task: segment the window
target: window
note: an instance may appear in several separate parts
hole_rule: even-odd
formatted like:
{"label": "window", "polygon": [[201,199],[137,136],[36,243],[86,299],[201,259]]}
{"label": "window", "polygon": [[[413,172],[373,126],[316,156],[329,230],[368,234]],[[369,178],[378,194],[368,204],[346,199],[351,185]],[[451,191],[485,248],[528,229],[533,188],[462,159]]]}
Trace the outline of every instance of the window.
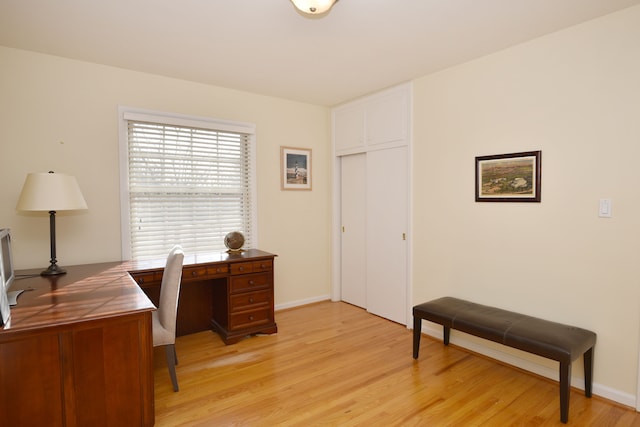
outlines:
{"label": "window", "polygon": [[255,126],[246,124],[219,121],[120,108],[120,139],[122,240],[123,259],[140,259],[164,258],[174,244],[181,244],[187,254],[225,251],[224,236],[231,231],[240,231],[244,234],[247,248],[256,244],[256,221],[254,147]]}

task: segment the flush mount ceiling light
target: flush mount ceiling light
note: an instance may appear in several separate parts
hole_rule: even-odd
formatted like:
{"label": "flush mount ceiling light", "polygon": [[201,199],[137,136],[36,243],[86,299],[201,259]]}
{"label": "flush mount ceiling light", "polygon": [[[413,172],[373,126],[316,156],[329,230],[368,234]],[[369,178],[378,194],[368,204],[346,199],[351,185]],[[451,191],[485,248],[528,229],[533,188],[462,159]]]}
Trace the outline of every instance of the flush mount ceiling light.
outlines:
{"label": "flush mount ceiling light", "polygon": [[295,7],[300,11],[306,14],[313,15],[317,15],[322,14],[330,10],[331,8],[338,0],[291,0]]}

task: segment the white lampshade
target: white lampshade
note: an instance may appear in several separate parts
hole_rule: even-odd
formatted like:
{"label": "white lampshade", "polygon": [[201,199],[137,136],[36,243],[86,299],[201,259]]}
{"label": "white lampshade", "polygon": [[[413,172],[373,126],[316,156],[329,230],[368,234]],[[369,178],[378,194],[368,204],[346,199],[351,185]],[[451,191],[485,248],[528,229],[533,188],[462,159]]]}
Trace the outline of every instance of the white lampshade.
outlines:
{"label": "white lampshade", "polygon": [[297,9],[304,13],[313,15],[320,14],[327,12],[333,5],[337,0],[291,0]]}
{"label": "white lampshade", "polygon": [[16,209],[20,211],[54,211],[85,210],[88,208],[75,177],[68,175],[50,172],[48,173],[30,173],[26,178],[17,205]]}

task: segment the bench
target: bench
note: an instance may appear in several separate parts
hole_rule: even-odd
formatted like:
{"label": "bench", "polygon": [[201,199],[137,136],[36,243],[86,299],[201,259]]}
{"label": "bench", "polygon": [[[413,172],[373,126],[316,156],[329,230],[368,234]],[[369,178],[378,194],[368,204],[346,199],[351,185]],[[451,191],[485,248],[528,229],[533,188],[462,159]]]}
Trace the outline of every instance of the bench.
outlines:
{"label": "bench", "polygon": [[568,419],[571,372],[571,363],[583,354],[584,360],[585,396],[592,397],[593,351],[597,334],[588,330],[549,321],[501,309],[483,305],[451,297],[445,297],[414,306],[413,311],[414,326],[413,335],[413,358],[418,359],[421,334],[422,319],[443,325],[445,346],[449,344],[450,330],[453,329],[547,358],[559,361],[561,423],[567,423]]}

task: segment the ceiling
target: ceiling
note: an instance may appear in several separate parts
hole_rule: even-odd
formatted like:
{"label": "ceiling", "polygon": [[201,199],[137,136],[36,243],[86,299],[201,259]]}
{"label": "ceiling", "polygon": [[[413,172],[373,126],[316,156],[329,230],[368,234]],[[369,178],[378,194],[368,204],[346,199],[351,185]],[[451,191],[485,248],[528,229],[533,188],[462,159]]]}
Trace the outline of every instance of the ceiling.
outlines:
{"label": "ceiling", "polygon": [[624,8],[640,4],[640,0],[341,0],[322,18],[308,18],[296,11],[288,0],[0,0],[0,45],[49,54],[325,106],[330,106],[473,59]]}

